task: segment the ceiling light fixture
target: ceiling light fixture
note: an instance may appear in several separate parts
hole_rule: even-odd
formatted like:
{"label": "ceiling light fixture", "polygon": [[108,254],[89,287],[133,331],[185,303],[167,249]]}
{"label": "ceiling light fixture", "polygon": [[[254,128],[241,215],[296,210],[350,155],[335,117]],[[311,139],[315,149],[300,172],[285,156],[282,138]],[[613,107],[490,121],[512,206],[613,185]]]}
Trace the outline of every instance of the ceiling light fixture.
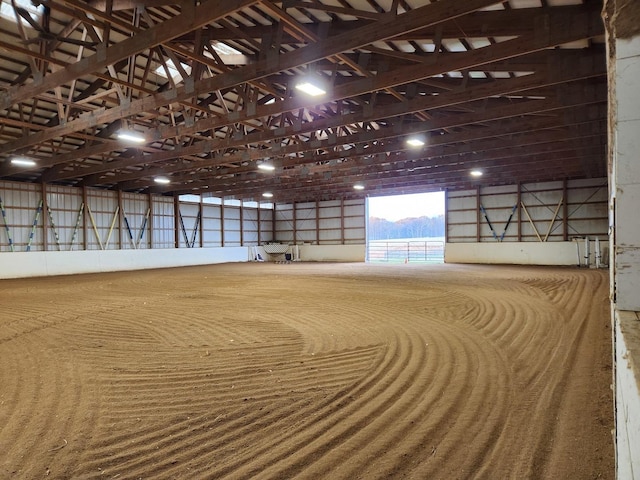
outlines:
{"label": "ceiling light fixture", "polygon": [[36,166],[36,162],[34,160],[26,158],[18,157],[20,158],[14,158],[11,160],[11,164],[13,165],[27,167],[31,167]]}
{"label": "ceiling light fixture", "polygon": [[483,175],[483,172],[480,170],[471,170],[470,173],[471,176],[475,177],[479,177]]}
{"label": "ceiling light fixture", "polygon": [[170,183],[170,179],[166,177],[155,177],[153,181],[159,184],[166,185]]}
{"label": "ceiling light fixture", "polygon": [[145,143],[146,141],[145,137],[139,132],[131,130],[123,130],[117,133],[118,139],[138,143]]}
{"label": "ceiling light fixture", "polygon": [[258,163],[258,169],[265,171],[273,171],[275,170],[275,166],[271,165],[273,164],[264,163],[260,163],[259,165]]}
{"label": "ceiling light fixture", "polygon": [[266,198],[271,198],[273,197],[273,193],[269,192],[265,192],[261,195]]}
{"label": "ceiling light fixture", "polygon": [[360,184],[357,184],[353,185],[353,187],[355,190],[364,190],[364,185]]}
{"label": "ceiling light fixture", "polygon": [[308,80],[304,80],[296,84],[295,88],[300,91],[314,97],[324,95],[327,93],[324,89]]}
{"label": "ceiling light fixture", "polygon": [[418,138],[408,138],[406,142],[409,146],[414,147],[420,147],[425,145],[425,142],[422,140]]}

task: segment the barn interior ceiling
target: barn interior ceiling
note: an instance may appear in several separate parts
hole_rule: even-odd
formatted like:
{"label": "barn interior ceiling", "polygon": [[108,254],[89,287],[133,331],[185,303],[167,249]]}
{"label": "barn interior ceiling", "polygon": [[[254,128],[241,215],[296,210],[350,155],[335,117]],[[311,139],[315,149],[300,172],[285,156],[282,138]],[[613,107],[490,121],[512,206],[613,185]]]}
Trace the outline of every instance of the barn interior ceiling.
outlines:
{"label": "barn interior ceiling", "polygon": [[607,85],[602,2],[585,0],[257,0],[32,0],[2,0],[0,24],[0,179],[172,194],[196,194],[257,200],[268,190],[278,203],[463,188],[486,185],[606,176]]}

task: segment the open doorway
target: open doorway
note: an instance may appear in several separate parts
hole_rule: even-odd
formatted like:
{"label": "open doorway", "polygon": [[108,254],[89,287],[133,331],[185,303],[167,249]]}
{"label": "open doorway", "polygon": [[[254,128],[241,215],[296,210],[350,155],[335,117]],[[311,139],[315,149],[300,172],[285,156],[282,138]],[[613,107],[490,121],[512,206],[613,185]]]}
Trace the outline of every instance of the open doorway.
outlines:
{"label": "open doorway", "polygon": [[367,198],[367,261],[374,263],[444,263],[445,223],[445,192],[431,192],[427,193]]}

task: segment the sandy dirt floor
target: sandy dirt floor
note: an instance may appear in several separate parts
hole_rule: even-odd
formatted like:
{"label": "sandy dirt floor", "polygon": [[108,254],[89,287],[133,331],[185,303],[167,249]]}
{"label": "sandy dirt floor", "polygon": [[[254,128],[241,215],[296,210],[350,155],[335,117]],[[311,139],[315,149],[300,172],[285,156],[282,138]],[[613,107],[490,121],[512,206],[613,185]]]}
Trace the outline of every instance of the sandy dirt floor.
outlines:
{"label": "sandy dirt floor", "polygon": [[552,268],[338,264],[237,264],[150,271],[23,280],[0,280],[0,479],[200,479],[467,479],[613,479],[611,349],[607,272]]}

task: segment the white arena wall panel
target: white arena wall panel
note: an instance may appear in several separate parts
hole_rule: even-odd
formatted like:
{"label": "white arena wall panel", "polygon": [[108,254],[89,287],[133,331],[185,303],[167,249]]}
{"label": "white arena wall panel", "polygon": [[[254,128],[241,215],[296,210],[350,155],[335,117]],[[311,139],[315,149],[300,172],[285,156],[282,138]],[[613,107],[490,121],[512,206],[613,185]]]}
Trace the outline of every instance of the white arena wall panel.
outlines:
{"label": "white arena wall panel", "polygon": [[445,248],[445,263],[495,264],[545,265],[577,266],[576,242],[502,242],[500,243],[446,243]]}
{"label": "white arena wall panel", "polygon": [[222,216],[222,205],[210,205],[204,204],[202,207],[202,218],[201,222],[203,247],[222,247],[222,224],[221,220]]}
{"label": "white arena wall panel", "polygon": [[361,199],[303,202],[292,204],[277,204],[275,211],[275,242],[301,245],[351,245],[364,246],[366,242],[366,235],[365,198]]}
{"label": "white arena wall panel", "polygon": [[0,253],[0,279],[109,272],[200,265],[235,262],[245,262],[249,260],[249,249],[245,247],[220,247],[215,248],[155,249],[134,250],[130,249],[116,250],[99,250],[54,252],[32,252]]}
{"label": "white arena wall panel", "polygon": [[596,264],[595,239],[599,240],[601,251],[600,265],[608,263],[608,196],[607,179],[598,179],[559,181],[487,187],[458,191],[448,191],[446,195],[446,235],[445,262],[556,265],[576,265],[586,250],[585,241],[589,239],[589,264]]}
{"label": "white arena wall panel", "polygon": [[175,241],[175,227],[174,204],[173,198],[167,197],[153,196],[152,207],[151,226],[153,234],[152,244],[152,248],[170,248],[174,247]]}

